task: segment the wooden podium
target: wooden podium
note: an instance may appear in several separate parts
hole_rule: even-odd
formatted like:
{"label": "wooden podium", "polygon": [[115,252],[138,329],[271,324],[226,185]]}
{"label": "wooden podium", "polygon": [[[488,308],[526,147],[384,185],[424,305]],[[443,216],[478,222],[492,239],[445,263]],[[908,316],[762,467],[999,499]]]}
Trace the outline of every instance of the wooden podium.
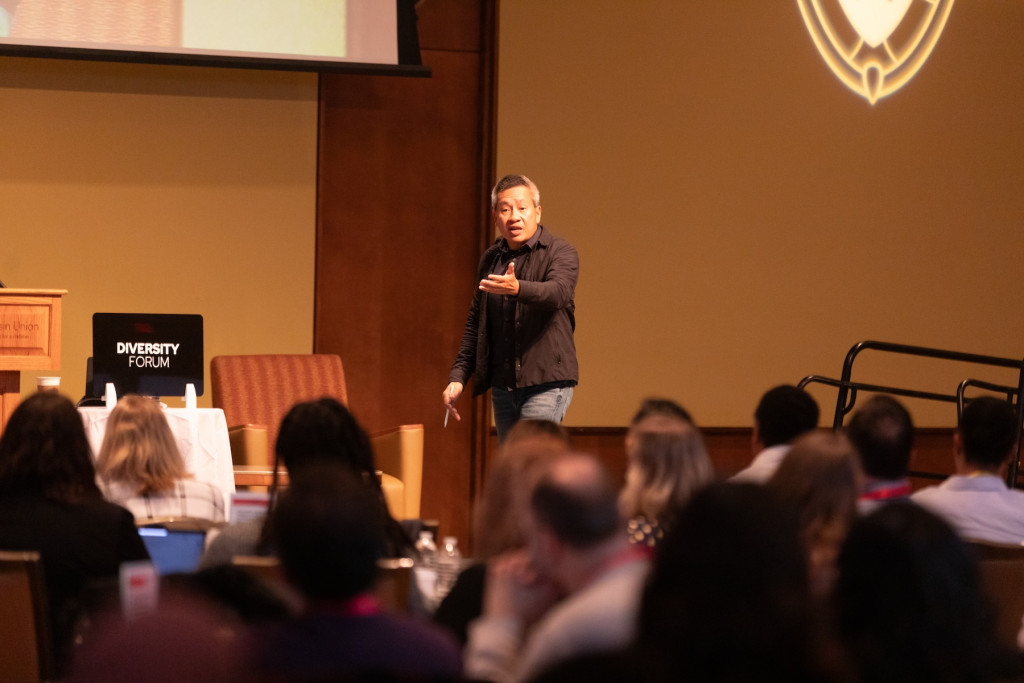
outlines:
{"label": "wooden podium", "polygon": [[45,290],[0,288],[0,433],[20,401],[20,375],[22,370],[60,370],[61,331],[61,302],[66,290]]}

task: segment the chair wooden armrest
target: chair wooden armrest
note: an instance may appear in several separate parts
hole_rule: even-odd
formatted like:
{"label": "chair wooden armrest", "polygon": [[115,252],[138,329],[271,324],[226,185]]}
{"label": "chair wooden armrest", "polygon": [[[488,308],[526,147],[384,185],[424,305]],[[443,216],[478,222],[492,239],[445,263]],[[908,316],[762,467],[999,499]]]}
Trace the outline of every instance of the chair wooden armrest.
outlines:
{"label": "chair wooden armrest", "polygon": [[1024,545],[1017,543],[1002,543],[977,539],[967,539],[966,544],[974,553],[978,560],[994,560],[1003,559],[1024,561]]}
{"label": "chair wooden armrest", "polygon": [[424,429],[422,423],[414,425],[403,425],[371,434],[370,438],[373,445],[376,467],[383,472],[402,482],[404,489],[404,505],[400,515],[391,514],[398,519],[419,519],[423,473],[423,451]]}
{"label": "chair wooden armrest", "polygon": [[302,596],[286,579],[278,558],[271,556],[243,555],[236,555],[232,557],[231,564],[247,573],[262,583],[279,598],[291,613],[296,614],[300,611],[304,603]]}
{"label": "chair wooden armrest", "polygon": [[268,440],[268,430],[265,425],[255,424],[246,424],[229,427],[229,439],[233,465],[256,466],[268,468],[272,465]]}
{"label": "chair wooden armrest", "polygon": [[383,472],[380,477],[380,482],[388,509],[392,517],[397,520],[406,519],[405,506],[406,502],[405,495],[405,484],[399,479]]}
{"label": "chair wooden armrest", "polygon": [[12,552],[0,551],[0,610],[0,680],[10,681],[33,680],[45,681],[52,680],[55,670],[52,651],[46,591],[38,552]]}
{"label": "chair wooden armrest", "polygon": [[408,558],[386,558],[377,560],[378,573],[372,591],[382,609],[398,613],[409,613],[409,594],[414,562]]}

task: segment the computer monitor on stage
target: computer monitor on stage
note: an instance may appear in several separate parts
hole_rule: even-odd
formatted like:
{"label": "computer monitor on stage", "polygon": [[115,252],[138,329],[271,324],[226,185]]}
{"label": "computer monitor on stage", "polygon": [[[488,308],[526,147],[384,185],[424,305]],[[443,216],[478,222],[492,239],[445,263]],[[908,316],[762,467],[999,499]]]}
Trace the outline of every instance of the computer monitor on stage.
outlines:
{"label": "computer monitor on stage", "polygon": [[114,383],[118,397],[130,393],[152,396],[185,396],[187,384],[193,384],[197,395],[202,395],[204,389],[203,320],[200,314],[158,314],[94,313],[93,318],[93,332],[92,395],[103,396],[106,383]]}

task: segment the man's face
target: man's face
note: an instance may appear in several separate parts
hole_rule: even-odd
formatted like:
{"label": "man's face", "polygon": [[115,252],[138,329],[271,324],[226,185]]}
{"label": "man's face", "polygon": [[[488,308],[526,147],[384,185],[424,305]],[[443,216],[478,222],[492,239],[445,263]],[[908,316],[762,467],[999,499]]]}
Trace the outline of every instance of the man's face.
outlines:
{"label": "man's face", "polygon": [[517,250],[531,238],[535,233],[541,218],[541,209],[540,205],[535,205],[529,188],[525,186],[515,186],[502,191],[498,196],[493,213],[495,225],[511,250]]}

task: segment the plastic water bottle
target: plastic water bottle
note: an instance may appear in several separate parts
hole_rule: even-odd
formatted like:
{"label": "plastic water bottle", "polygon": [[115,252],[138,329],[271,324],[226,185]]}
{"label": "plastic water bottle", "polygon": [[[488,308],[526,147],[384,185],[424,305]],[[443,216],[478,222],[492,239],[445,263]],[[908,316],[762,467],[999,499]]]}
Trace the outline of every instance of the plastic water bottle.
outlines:
{"label": "plastic water bottle", "polygon": [[461,563],[462,559],[456,536],[446,536],[443,540],[443,547],[439,550],[437,558],[437,594],[439,602],[450,591],[456,580],[461,569]]}
{"label": "plastic water bottle", "polygon": [[419,565],[427,568],[436,570],[437,566],[437,559],[438,552],[433,537],[433,533],[428,530],[421,530],[415,544],[415,548],[417,552]]}
{"label": "plastic water bottle", "polygon": [[421,530],[415,544],[415,549],[417,553],[414,569],[417,587],[430,608],[436,607],[438,601],[435,597],[438,589],[438,552],[434,540],[432,531],[427,530]]}

